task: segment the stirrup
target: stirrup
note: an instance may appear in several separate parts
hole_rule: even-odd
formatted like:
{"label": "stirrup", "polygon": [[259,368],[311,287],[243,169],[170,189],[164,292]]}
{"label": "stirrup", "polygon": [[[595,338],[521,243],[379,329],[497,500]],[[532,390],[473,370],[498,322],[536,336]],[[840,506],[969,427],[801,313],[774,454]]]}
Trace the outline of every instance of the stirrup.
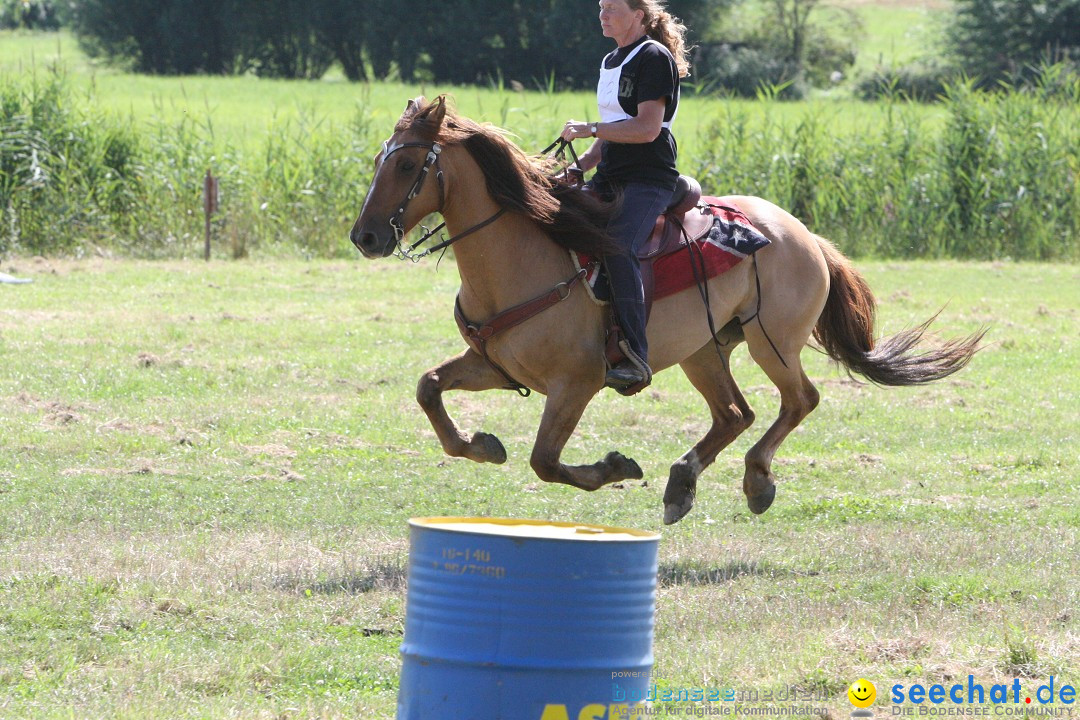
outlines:
{"label": "stirrup", "polygon": [[651,367],[632,350],[627,342],[624,340],[617,343],[625,356],[625,360],[617,364],[609,370],[606,376],[605,386],[609,387],[626,396],[633,395],[647,387],[651,383],[652,375]]}

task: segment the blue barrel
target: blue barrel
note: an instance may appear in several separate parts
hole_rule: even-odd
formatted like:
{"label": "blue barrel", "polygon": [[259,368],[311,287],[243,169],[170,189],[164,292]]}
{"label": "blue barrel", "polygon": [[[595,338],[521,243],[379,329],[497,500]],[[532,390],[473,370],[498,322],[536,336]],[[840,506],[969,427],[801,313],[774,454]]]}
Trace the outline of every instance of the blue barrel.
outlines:
{"label": "blue barrel", "polygon": [[435,517],[410,519],[410,548],[405,633],[401,650],[403,663],[397,709],[397,720],[604,720],[616,718],[647,695],[653,658],[653,634],[659,534],[593,525],[494,518]]}

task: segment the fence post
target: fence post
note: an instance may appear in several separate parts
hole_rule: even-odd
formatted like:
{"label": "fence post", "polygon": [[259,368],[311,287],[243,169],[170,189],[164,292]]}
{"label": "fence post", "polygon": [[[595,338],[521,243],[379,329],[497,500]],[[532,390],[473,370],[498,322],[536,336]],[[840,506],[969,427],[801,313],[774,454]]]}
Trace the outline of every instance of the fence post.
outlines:
{"label": "fence post", "polygon": [[207,169],[203,186],[204,196],[205,234],[205,244],[204,257],[206,261],[210,261],[211,249],[211,221],[212,215],[218,211],[218,180],[212,174],[210,169]]}

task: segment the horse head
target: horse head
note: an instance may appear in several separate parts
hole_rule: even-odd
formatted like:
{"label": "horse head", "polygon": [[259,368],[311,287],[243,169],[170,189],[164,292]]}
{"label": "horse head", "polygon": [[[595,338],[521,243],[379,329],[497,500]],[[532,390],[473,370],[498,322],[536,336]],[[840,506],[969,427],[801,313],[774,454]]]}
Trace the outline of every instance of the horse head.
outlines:
{"label": "horse head", "polygon": [[363,255],[369,258],[387,257],[398,249],[405,234],[414,227],[427,215],[441,210],[445,195],[444,181],[438,161],[442,148],[437,141],[447,110],[444,96],[440,96],[430,103],[422,97],[411,100],[396,124],[394,134],[386,141],[374,160],[376,170],[360,213],[350,233],[350,239]]}

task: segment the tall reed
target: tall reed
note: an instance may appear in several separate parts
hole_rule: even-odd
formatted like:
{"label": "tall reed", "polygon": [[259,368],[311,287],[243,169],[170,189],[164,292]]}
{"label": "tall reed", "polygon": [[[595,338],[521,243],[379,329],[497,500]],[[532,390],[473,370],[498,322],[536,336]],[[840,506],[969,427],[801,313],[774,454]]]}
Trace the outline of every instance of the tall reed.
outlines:
{"label": "tall reed", "polygon": [[814,231],[834,239],[848,254],[887,257],[1007,258],[1041,260],[1080,259],[1080,109],[1076,84],[1064,87],[1054,67],[1043,68],[1044,83],[1033,91],[976,92],[969,81],[951,86],[941,104],[947,116],[942,128],[930,127],[924,115],[903,99],[888,98],[883,122],[851,132],[831,129],[839,124],[811,109],[795,124],[766,121],[751,128],[744,113],[722,106],[687,170],[697,174],[706,186],[733,192],[760,195],[794,211]]}
{"label": "tall reed", "polygon": [[[852,131],[824,104],[809,104],[793,122],[774,96],[762,95],[763,113],[749,113],[745,104],[713,100],[694,127],[685,128],[695,152],[681,156],[680,167],[716,194],[759,194],[794,212],[815,231],[836,241],[849,255],[878,257],[1080,259],[1080,82],[1050,66],[1034,90],[981,93],[964,81],[950,86],[940,105],[946,118],[938,123],[896,95],[885,99],[881,119]],[[265,136],[248,140],[220,137],[210,121],[144,122],[105,113],[68,86],[62,74],[46,73],[0,85],[0,252],[77,254],[92,251],[147,257],[186,257],[201,253],[203,229],[201,182],[207,168],[220,178],[221,210],[213,222],[219,256],[286,254],[325,257],[354,256],[346,235],[372,178],[372,158],[389,127],[388,112],[362,103],[349,123],[333,125],[308,111],[291,120],[271,121]],[[546,141],[536,135],[546,120],[514,106],[521,92],[503,89],[491,111],[505,124],[511,113],[524,113],[524,145],[537,148]],[[562,98],[552,93],[544,105],[558,107]]]}

